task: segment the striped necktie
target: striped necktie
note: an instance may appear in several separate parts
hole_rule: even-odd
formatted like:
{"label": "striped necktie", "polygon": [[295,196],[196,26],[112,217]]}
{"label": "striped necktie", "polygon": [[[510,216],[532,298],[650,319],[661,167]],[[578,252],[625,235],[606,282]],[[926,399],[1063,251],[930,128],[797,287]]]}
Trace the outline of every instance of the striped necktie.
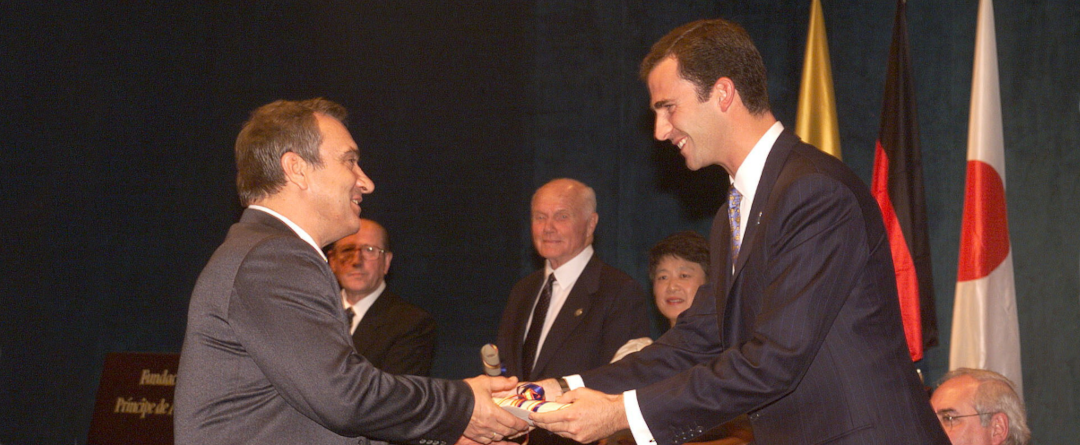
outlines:
{"label": "striped necktie", "polygon": [[532,316],[532,320],[524,342],[522,354],[523,364],[522,370],[524,380],[531,380],[531,375],[541,334],[544,326],[552,294],[552,290],[555,279],[554,272],[548,278],[538,297]]}
{"label": "striped necktie", "polygon": [[347,317],[347,330],[351,335],[352,331],[352,325],[355,315],[354,309],[351,306],[345,310]]}

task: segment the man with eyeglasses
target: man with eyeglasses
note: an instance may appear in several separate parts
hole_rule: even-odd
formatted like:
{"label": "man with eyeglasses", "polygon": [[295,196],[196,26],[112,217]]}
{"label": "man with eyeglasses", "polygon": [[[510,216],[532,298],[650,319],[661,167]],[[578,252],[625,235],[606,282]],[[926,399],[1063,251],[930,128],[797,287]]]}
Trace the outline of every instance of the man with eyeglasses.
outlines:
{"label": "man with eyeglasses", "polygon": [[1027,426],[1024,404],[1016,392],[1013,383],[1005,377],[993,371],[967,368],[959,368],[946,374],[932,396],[931,403],[953,445],[1026,445],[1030,438],[1030,431]]}
{"label": "man with eyeglasses", "polygon": [[377,222],[362,218],[359,231],[332,244],[327,251],[330,265],[341,287],[343,305],[351,320],[350,332],[356,350],[378,368],[389,373],[429,376],[436,343],[436,322],[429,313],[386,290],[385,276],[388,272],[393,255],[389,247],[388,231]]}

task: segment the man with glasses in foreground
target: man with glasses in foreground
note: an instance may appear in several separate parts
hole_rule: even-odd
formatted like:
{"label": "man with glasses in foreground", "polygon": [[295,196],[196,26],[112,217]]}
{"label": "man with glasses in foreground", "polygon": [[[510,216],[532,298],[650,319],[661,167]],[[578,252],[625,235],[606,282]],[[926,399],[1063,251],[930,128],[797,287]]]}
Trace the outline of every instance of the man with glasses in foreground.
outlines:
{"label": "man with glasses in foreground", "polygon": [[931,403],[953,445],[1026,445],[1030,438],[1030,431],[1027,425],[1024,404],[1016,392],[1014,384],[1001,374],[988,370],[960,368],[946,374],[932,396]]}
{"label": "man with glasses in foreground", "polygon": [[362,218],[359,231],[332,244],[327,250],[330,265],[341,287],[342,299],[346,314],[351,316],[350,333],[356,350],[378,368],[388,373],[429,376],[436,344],[436,322],[429,313],[386,290],[385,278],[393,258],[387,230],[377,222]]}

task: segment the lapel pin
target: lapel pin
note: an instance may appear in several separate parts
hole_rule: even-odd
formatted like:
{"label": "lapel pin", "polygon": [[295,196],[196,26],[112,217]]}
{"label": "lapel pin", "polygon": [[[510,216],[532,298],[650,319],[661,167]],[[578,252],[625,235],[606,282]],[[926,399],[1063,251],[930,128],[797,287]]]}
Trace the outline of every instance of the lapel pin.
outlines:
{"label": "lapel pin", "polygon": [[581,316],[583,314],[583,310],[582,308],[578,308],[574,313],[574,316],[577,317]]}

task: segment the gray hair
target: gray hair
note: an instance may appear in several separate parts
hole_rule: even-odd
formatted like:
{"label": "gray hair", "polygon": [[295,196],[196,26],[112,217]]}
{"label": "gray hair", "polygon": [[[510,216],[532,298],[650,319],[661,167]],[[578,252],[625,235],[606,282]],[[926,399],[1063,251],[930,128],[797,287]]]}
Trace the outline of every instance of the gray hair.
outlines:
{"label": "gray hair", "polygon": [[982,369],[958,368],[948,373],[941,379],[941,383],[957,377],[968,376],[980,383],[973,398],[973,406],[978,413],[986,413],[979,416],[980,422],[984,427],[989,426],[993,414],[1000,412],[1005,414],[1009,422],[1009,429],[1004,445],[1026,445],[1030,439],[1030,430],[1027,424],[1025,407],[1016,390],[1014,383],[1004,376],[996,372]]}

